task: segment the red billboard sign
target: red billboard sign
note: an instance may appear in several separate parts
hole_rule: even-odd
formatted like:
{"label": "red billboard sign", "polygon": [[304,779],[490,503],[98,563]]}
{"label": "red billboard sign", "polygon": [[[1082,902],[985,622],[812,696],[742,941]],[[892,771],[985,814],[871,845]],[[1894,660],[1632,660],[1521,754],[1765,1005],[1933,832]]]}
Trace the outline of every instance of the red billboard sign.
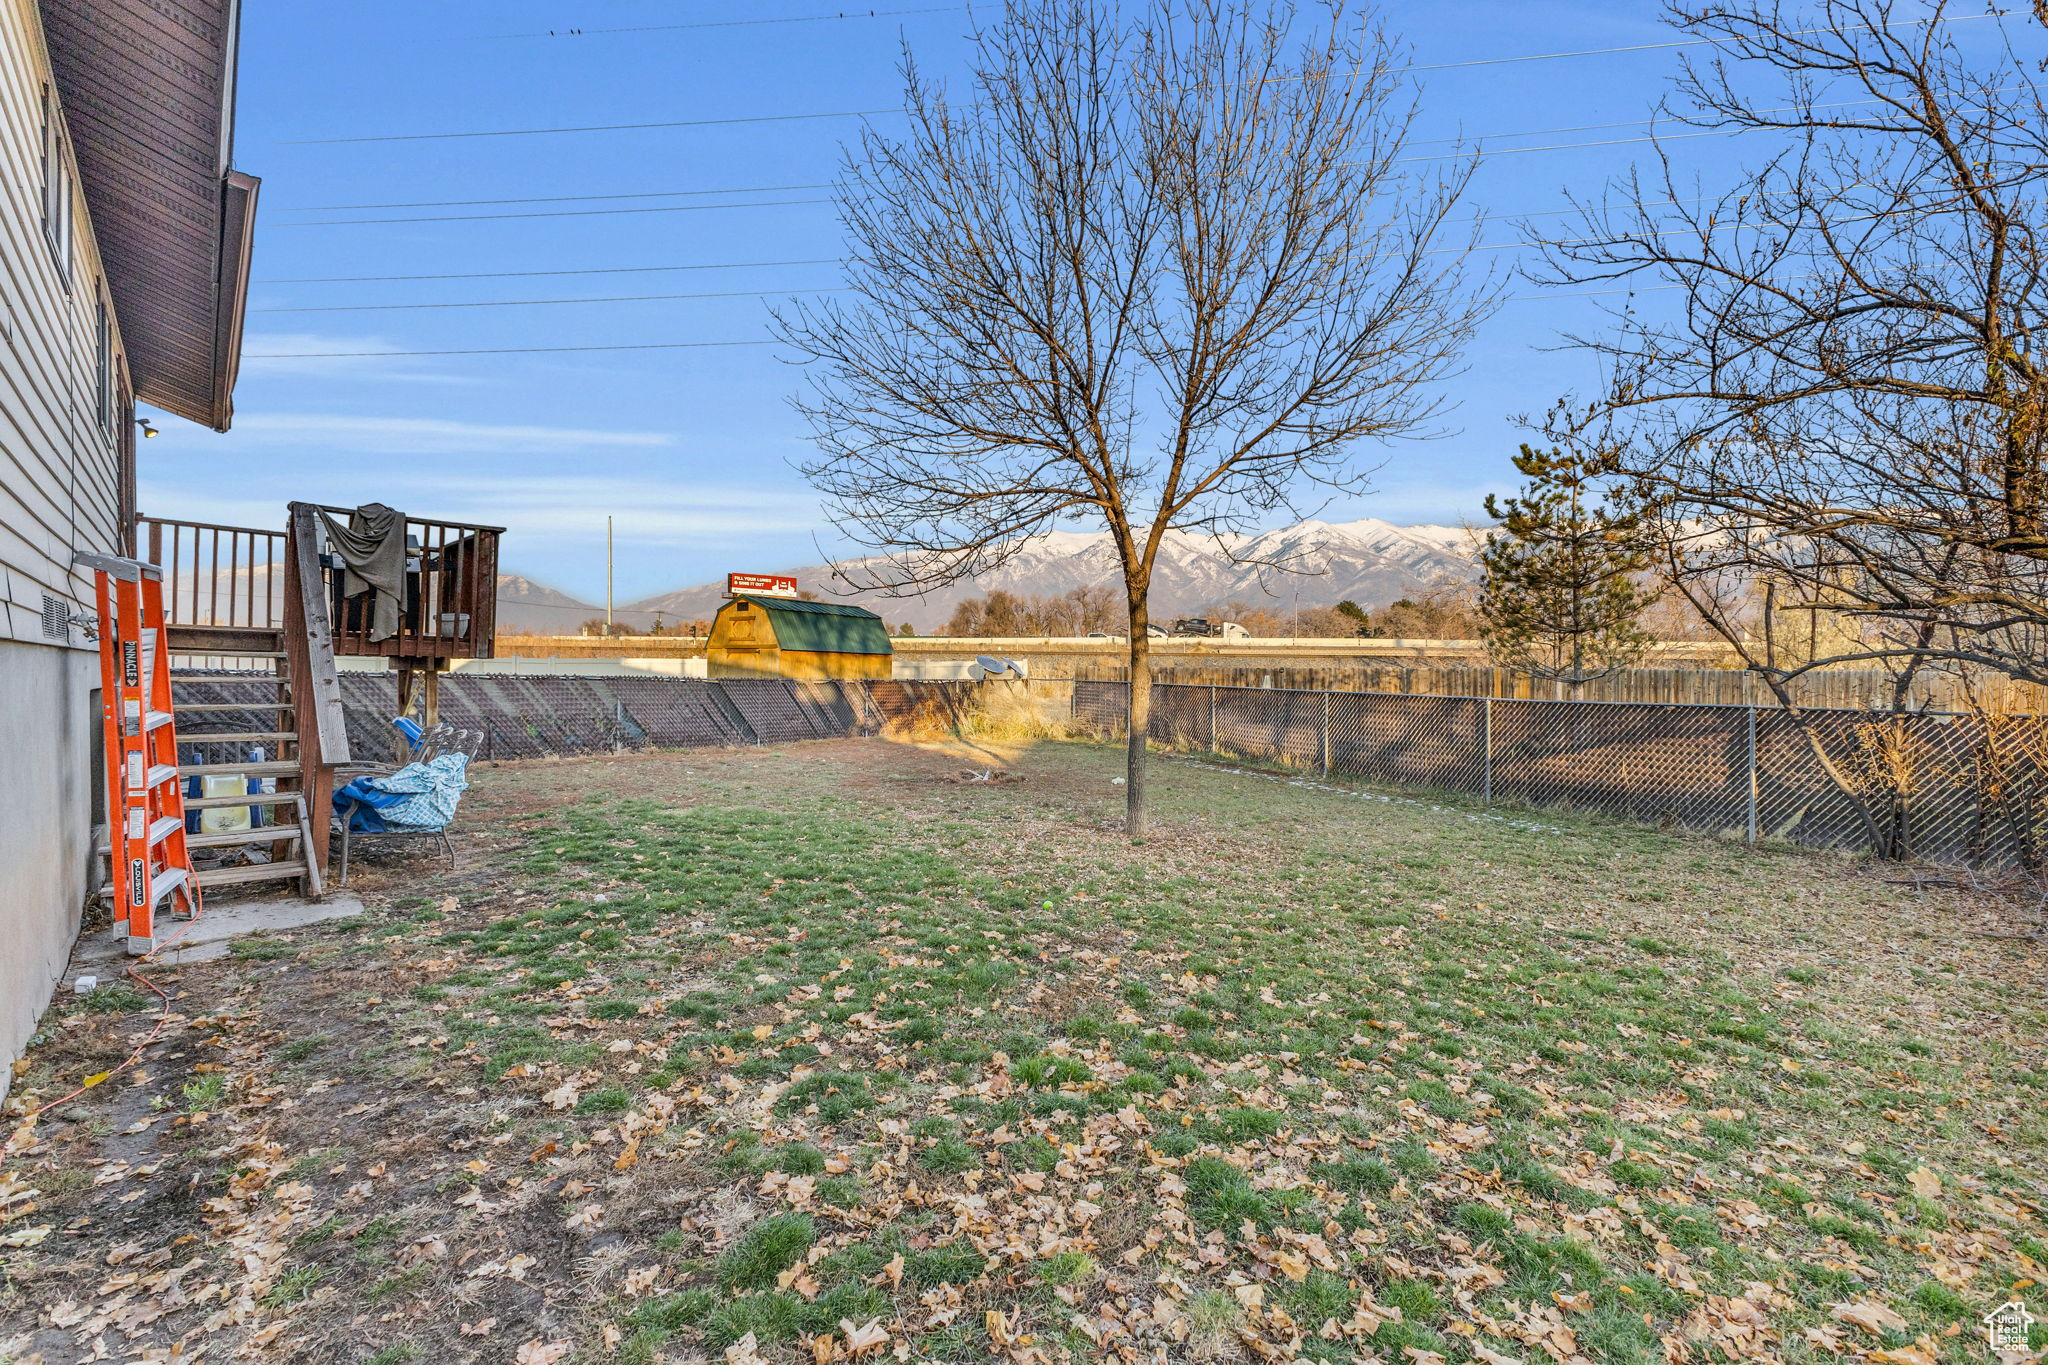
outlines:
{"label": "red billboard sign", "polygon": [[728,573],[726,596],[748,595],[785,597],[794,598],[798,596],[798,581],[794,576],[788,575],[744,573]]}

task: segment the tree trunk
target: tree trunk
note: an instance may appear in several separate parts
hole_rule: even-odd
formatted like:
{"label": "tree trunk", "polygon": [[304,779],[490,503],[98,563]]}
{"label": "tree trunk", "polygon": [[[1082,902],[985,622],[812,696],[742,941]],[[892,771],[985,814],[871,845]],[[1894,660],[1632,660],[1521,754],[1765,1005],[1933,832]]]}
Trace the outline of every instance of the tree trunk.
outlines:
{"label": "tree trunk", "polygon": [[1140,590],[1129,597],[1129,624],[1128,647],[1129,675],[1127,745],[1127,835],[1134,841],[1145,839],[1147,830],[1146,762],[1151,702],[1149,615],[1144,593]]}

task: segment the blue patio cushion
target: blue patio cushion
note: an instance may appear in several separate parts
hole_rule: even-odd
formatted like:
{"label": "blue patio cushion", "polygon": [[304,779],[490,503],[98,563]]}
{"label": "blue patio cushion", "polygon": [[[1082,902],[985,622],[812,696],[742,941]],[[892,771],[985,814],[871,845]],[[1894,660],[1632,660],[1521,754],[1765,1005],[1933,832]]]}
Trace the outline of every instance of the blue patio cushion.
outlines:
{"label": "blue patio cushion", "polygon": [[351,831],[365,833],[428,831],[442,829],[453,820],[462,793],[467,789],[468,755],[450,752],[425,763],[413,763],[385,777],[357,777],[333,794],[334,811],[348,820]]}

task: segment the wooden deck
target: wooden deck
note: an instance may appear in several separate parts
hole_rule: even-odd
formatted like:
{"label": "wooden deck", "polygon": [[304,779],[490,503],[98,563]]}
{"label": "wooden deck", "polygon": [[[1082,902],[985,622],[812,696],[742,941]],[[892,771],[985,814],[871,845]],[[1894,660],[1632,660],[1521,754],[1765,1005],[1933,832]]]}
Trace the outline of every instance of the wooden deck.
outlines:
{"label": "wooden deck", "polygon": [[[320,575],[334,655],[375,656],[418,662],[493,656],[499,527],[407,517],[407,585],[397,634],[373,640],[369,599],[342,597],[339,560],[316,544],[313,561]],[[285,565],[292,552],[292,532],[150,517],[137,518],[138,556],[163,568],[167,617],[171,626],[213,632],[221,646],[232,645],[239,632],[275,632],[286,624]],[[351,509],[323,507],[316,509],[341,517]],[[321,539],[317,518],[311,518],[314,538]]]}

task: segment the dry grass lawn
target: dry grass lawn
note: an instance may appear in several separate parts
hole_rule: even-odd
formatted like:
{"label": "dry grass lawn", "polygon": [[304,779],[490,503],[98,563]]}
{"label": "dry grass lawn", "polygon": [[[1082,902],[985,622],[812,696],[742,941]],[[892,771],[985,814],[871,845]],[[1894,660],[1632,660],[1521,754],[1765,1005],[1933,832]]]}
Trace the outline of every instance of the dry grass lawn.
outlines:
{"label": "dry grass lawn", "polygon": [[[138,1067],[15,1129],[0,1176],[0,1359],[350,1362],[963,1361],[1727,1361],[1991,1361],[1978,1318],[2014,1298],[2045,1321],[2043,945],[1996,904],[1815,853],[1759,850],[1568,816],[1514,816],[1159,761],[1159,838],[1135,848],[1117,834],[1116,752],[1064,741],[976,748],[848,741],[497,766],[474,775],[458,872],[394,858],[362,878],[373,910],[154,977],[173,994],[174,1020]],[[156,1022],[156,998],[118,987],[53,1010],[9,1105],[17,1116],[119,1061]]]}

